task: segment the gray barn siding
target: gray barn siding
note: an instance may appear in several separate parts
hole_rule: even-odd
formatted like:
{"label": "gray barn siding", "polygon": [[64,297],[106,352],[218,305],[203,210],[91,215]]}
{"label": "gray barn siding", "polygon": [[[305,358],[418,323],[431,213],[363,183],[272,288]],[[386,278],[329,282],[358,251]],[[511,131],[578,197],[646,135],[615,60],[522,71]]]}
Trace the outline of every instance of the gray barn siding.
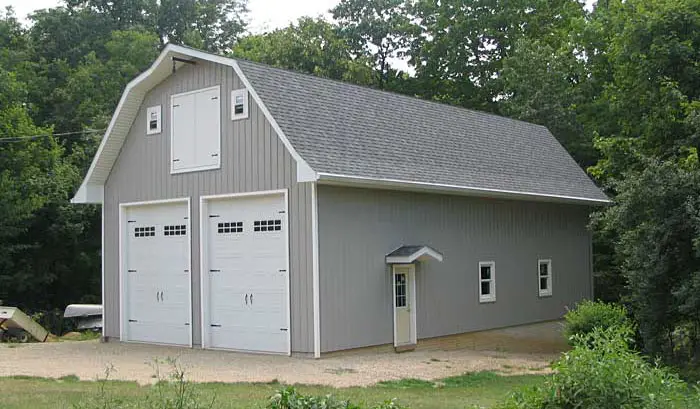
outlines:
{"label": "gray barn siding", "polygon": [[[148,93],[105,185],[105,280],[106,336],[119,338],[119,203],[125,203],[187,197],[191,198],[192,275],[194,344],[201,344],[199,261],[199,197],[205,195],[258,191],[289,188],[289,201],[292,350],[296,352],[313,352],[311,213],[311,185],[296,183],[296,164],[255,102],[250,98],[249,119],[241,121],[230,121],[230,91],[244,87],[231,68],[221,65],[199,61],[196,66],[186,65]],[[221,84],[221,169],[170,175],[170,95]],[[162,134],[146,135],[145,108],[158,104],[162,105],[163,121]]]}
{"label": "gray barn siding", "polygon": [[[445,254],[442,263],[433,260],[419,264],[416,270],[417,304],[417,335],[419,339],[528,323],[559,318],[565,311],[565,307],[591,295],[590,235],[586,228],[589,208],[579,206],[392,191],[318,186],[321,337],[322,352],[373,345],[393,343],[393,326],[391,276],[383,258],[386,254],[403,244],[424,244],[432,246]],[[497,302],[481,305],[478,300],[478,261],[495,261]],[[553,297],[538,298],[537,263],[539,258],[552,259]]]}

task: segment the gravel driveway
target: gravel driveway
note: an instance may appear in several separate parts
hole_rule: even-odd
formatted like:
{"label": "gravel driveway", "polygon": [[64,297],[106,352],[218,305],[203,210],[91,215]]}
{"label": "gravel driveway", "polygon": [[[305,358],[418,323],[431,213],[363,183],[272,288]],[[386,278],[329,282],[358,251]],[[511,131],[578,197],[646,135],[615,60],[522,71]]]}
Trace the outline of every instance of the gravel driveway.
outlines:
{"label": "gravel driveway", "polygon": [[540,373],[548,371],[547,366],[557,355],[523,354],[467,350],[447,351],[417,351],[400,354],[381,352],[372,352],[330,357],[318,360],[301,358],[259,355],[135,344],[103,343],[96,341],[0,345],[0,376],[23,375],[56,378],[73,374],[84,380],[91,380],[103,375],[106,366],[112,365],[115,370],[109,378],[149,383],[154,381],[153,359],[175,358],[185,369],[189,379],[199,382],[268,382],[274,380],[290,384],[319,384],[337,387],[366,386],[381,381],[405,378],[436,379],[475,371],[490,370],[507,374]]}

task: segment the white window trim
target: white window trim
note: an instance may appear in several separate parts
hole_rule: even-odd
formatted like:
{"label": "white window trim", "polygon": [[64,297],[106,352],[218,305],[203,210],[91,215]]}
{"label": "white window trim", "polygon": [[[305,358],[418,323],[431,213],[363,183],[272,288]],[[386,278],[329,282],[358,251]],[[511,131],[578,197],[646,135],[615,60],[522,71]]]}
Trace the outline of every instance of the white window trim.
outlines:
{"label": "white window trim", "polygon": [[[146,113],[146,135],[160,134],[162,131],[162,105],[155,105],[157,106],[148,107]],[[150,129],[150,118],[152,113],[157,113],[157,125],[156,129]]]}
{"label": "white window trim", "polygon": [[[478,284],[477,289],[480,303],[491,303],[496,301],[496,280],[495,261],[486,261],[478,263]],[[483,281],[491,281],[491,293],[488,295],[481,295],[481,285]],[[482,280],[481,275],[481,270],[482,266],[489,266],[491,269],[491,276],[490,280]]]}
{"label": "white window trim", "polygon": [[[248,91],[246,88],[242,88],[231,91],[231,121],[246,119],[249,117],[249,104]],[[235,114],[236,98],[238,97],[243,97],[244,102],[243,105],[243,113],[239,114]]]}
{"label": "white window trim", "polygon": [[[539,297],[547,297],[552,296],[553,273],[552,268],[552,264],[551,259],[539,259],[537,266],[537,285]],[[543,263],[548,265],[547,286],[547,290],[542,290],[540,284],[540,278],[541,280],[540,271],[540,267]]]}
{"label": "white window trim", "polygon": [[172,175],[177,174],[220,169],[222,160],[221,161],[222,153],[221,145],[222,135],[221,110],[221,105],[220,103],[218,113],[219,119],[219,133],[217,139],[219,156],[217,164],[199,166],[181,169],[175,169],[173,160],[174,154],[174,106],[174,99],[178,97],[209,91],[215,89],[219,90],[219,101],[221,98],[220,85],[170,95],[170,102],[170,173]]}

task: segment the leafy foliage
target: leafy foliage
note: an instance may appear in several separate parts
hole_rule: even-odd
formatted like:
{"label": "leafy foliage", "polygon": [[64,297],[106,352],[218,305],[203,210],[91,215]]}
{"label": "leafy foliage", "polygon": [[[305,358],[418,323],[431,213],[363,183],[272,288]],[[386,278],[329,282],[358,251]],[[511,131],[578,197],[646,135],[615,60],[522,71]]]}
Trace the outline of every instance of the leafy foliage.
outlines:
{"label": "leafy foliage", "polygon": [[629,327],[617,326],[605,329],[599,328],[588,334],[576,336],[575,348],[553,365],[555,372],[543,387],[517,393],[500,409],[565,409],[569,408],[590,409],[659,409],[690,408],[699,402],[700,396],[697,392],[689,392],[688,386],[668,370],[656,364],[652,364],[628,347],[633,333]]}
{"label": "leafy foliage", "polygon": [[689,169],[672,162],[647,161],[643,171],[618,183],[615,188],[620,192],[616,199],[617,205],[606,212],[597,222],[601,229],[613,230],[619,234],[618,251],[622,260],[621,268],[628,281],[628,296],[631,307],[638,322],[645,349],[649,352],[685,360],[698,355],[700,336],[700,260],[700,184],[700,174],[696,160]]}
{"label": "leafy foliage", "polygon": [[575,308],[567,312],[564,317],[565,321],[564,332],[565,337],[572,343],[583,338],[587,335],[592,333],[596,329],[606,329],[632,325],[625,309],[620,305],[584,300],[578,304]]}
{"label": "leafy foliage", "polygon": [[[331,395],[321,396],[307,396],[300,393],[293,387],[286,387],[276,392],[270,399],[268,406],[269,409],[362,409],[362,406],[355,405],[349,401],[337,399]],[[405,409],[399,404],[396,399],[391,399],[371,409]]]}

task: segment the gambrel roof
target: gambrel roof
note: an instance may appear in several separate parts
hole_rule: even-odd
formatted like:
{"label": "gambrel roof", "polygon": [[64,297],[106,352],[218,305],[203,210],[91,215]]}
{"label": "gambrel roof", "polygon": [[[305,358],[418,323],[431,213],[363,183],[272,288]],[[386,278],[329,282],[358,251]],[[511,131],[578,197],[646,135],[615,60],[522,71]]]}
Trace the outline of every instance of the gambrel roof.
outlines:
{"label": "gambrel roof", "polygon": [[297,162],[297,178],[299,182],[316,181],[323,183],[411,190],[445,192],[493,197],[502,197],[595,204],[609,202],[607,198],[545,127],[490,114],[271,67],[266,65],[214,55],[180,46],[168,45],[151,68],[128,85],[86,178],[75,198],[74,202],[101,202],[102,187],[147,91],[169,75],[172,69],[171,57],[206,60],[231,66],[243,82]]}

